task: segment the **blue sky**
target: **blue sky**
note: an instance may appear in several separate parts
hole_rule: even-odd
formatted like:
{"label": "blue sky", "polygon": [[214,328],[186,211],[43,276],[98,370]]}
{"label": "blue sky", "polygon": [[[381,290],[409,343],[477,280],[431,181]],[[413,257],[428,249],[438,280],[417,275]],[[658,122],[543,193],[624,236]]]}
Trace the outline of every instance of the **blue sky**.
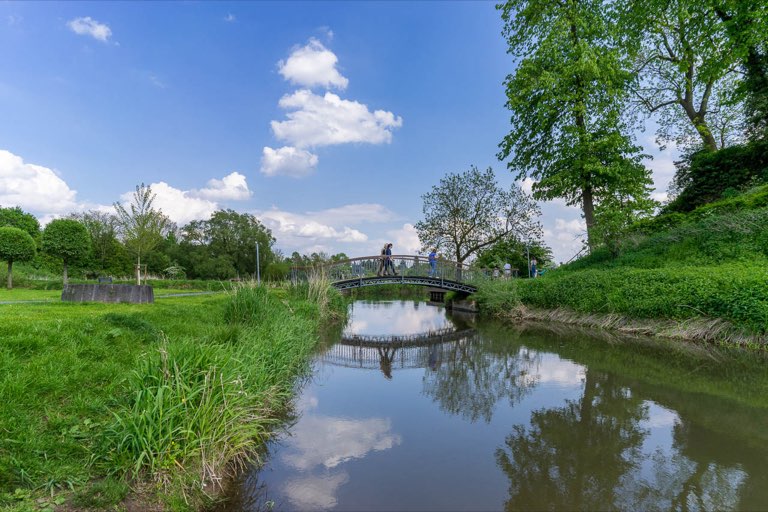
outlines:
{"label": "blue sky", "polygon": [[[503,185],[512,184],[512,176],[495,157],[497,145],[510,128],[502,81],[515,68],[500,34],[502,24],[493,2],[467,2],[39,2],[0,2],[0,206],[20,206],[45,221],[76,211],[111,208],[113,202],[125,200],[139,183],[151,184],[157,195],[156,205],[180,225],[223,207],[254,214],[273,231],[282,252],[345,252],[351,256],[374,254],[388,240],[398,254],[415,252],[420,246],[412,225],[423,218],[421,197],[447,173],[492,166]],[[579,210],[556,201],[542,204],[545,239],[561,262],[579,250],[583,226]],[[638,140],[657,158],[650,163],[661,194],[673,172],[671,155],[658,153],[649,134],[639,134]]]}

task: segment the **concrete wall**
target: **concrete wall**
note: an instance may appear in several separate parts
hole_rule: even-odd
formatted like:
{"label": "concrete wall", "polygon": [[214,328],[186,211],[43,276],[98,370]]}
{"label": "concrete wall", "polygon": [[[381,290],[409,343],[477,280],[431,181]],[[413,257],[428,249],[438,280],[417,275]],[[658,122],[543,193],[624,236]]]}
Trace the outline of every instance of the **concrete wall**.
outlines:
{"label": "concrete wall", "polygon": [[95,284],[67,284],[62,293],[61,300],[71,302],[95,302],[118,303],[154,303],[153,287],[146,285]]}

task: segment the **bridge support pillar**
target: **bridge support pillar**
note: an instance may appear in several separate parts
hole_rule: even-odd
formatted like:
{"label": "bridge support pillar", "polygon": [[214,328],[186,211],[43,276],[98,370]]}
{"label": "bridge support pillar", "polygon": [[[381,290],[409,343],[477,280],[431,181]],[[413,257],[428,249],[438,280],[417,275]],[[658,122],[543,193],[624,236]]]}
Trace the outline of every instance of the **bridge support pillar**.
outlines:
{"label": "bridge support pillar", "polygon": [[443,290],[439,290],[431,289],[429,290],[430,296],[430,301],[433,302],[444,302],[446,292]]}

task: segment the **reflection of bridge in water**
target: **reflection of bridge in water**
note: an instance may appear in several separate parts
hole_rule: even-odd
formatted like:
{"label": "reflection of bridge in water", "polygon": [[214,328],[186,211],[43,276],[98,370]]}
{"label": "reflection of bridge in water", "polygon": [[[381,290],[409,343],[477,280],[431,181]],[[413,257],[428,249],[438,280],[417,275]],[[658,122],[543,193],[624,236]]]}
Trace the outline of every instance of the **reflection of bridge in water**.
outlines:
{"label": "reflection of bridge in water", "polygon": [[457,346],[473,342],[477,335],[474,329],[457,330],[448,328],[414,335],[391,336],[348,335],[343,337],[320,358],[324,363],[343,367],[381,370],[387,378],[391,378],[391,370],[422,368],[436,369],[440,364],[454,358]]}

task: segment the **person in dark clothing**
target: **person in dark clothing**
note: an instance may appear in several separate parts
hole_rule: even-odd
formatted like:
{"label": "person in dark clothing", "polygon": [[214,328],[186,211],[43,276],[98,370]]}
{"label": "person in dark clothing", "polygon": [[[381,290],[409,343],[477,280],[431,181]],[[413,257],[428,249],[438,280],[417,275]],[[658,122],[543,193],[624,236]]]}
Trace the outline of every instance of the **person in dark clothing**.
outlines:
{"label": "person in dark clothing", "polygon": [[391,267],[392,275],[398,275],[395,269],[393,261],[391,257],[392,253],[391,249],[393,244],[388,242],[385,254],[385,268],[384,275],[390,275],[388,272]]}
{"label": "person in dark clothing", "polygon": [[388,244],[385,243],[381,250],[380,262],[378,267],[377,276],[382,276],[385,271],[386,254],[387,246]]}

